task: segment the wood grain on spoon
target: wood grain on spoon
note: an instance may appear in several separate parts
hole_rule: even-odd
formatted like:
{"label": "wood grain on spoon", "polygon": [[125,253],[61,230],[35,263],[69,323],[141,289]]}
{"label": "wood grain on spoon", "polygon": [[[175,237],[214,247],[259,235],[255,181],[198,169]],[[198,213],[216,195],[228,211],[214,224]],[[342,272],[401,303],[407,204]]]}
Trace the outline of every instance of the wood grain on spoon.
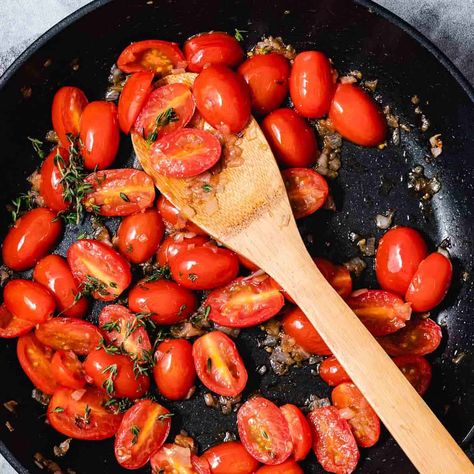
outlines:
{"label": "wood grain on spoon", "polygon": [[[134,148],[142,167],[153,178],[158,189],[191,220],[224,245],[251,260],[276,280],[289,294],[304,312],[407,455],[420,472],[430,474],[464,474],[474,472],[471,462],[401,372],[351,310],[320,273],[306,250],[295,223],[281,175],[271,151],[256,121],[252,117],[242,137],[241,147],[244,164],[237,167],[224,168],[221,175],[225,183],[224,190],[217,194],[218,209],[210,215],[206,214],[205,203],[189,203],[186,180],[165,177],[156,173],[151,165],[146,142],[137,135],[132,135]],[[162,83],[183,82],[192,85],[196,74],[185,73],[164,77]]]}

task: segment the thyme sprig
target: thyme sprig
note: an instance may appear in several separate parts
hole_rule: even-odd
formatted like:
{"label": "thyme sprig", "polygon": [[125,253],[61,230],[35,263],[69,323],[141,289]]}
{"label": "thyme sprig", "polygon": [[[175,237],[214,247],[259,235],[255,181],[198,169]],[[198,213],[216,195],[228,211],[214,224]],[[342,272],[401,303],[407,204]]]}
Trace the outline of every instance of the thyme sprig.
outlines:
{"label": "thyme sprig", "polygon": [[110,364],[110,365],[106,367],[102,370],[102,374],[108,374],[107,378],[103,382],[102,386],[105,390],[109,396],[113,395],[115,389],[114,388],[114,380],[118,373],[118,368],[117,364]]}
{"label": "thyme sprig", "polygon": [[158,137],[159,130],[164,127],[170,123],[175,122],[179,120],[179,118],[174,109],[171,107],[160,113],[155,120],[155,124],[152,130],[148,135],[146,139],[146,143],[150,144],[156,141]]}
{"label": "thyme sprig", "polygon": [[25,212],[31,210],[34,206],[34,196],[29,193],[22,193],[15,199],[11,201],[11,206],[6,206],[9,207],[13,223]]}
{"label": "thyme sprig", "polygon": [[29,137],[27,137],[28,139],[31,143],[34,150],[40,159],[42,160],[46,157],[47,153],[42,149],[43,143],[41,140],[35,138]]}
{"label": "thyme sprig", "polygon": [[167,280],[171,279],[171,274],[169,266],[165,265],[166,266],[160,266],[154,267],[153,272],[144,278],[144,282],[151,282],[163,279],[167,279]]}
{"label": "thyme sprig", "polygon": [[235,28],[235,32],[234,37],[235,37],[237,41],[241,42],[244,41],[244,36],[241,34],[249,32],[247,30],[243,30]]}

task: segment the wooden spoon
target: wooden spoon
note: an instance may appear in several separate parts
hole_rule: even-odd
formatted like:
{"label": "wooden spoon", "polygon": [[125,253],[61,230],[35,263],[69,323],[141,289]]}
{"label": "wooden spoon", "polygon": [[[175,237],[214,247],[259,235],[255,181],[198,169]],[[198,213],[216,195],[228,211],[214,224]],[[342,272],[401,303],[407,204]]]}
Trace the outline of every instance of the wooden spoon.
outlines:
{"label": "wooden spoon", "polygon": [[[193,222],[227,247],[249,259],[271,276],[285,289],[303,311],[406,454],[420,472],[430,474],[474,473],[474,468],[470,461],[394,363],[334,289],[326,281],[307,252],[296,225],[281,175],[269,146],[256,121],[252,117],[243,134],[240,146],[244,162],[241,166],[224,168],[220,176],[225,184],[223,189],[217,193],[217,210],[209,215],[205,203],[189,202],[188,183],[185,179],[168,178],[156,173],[151,163],[146,142],[139,135],[132,135],[134,149],[143,168],[153,179],[158,189]],[[196,74],[184,73],[164,77],[162,84],[182,82],[192,86]]]}

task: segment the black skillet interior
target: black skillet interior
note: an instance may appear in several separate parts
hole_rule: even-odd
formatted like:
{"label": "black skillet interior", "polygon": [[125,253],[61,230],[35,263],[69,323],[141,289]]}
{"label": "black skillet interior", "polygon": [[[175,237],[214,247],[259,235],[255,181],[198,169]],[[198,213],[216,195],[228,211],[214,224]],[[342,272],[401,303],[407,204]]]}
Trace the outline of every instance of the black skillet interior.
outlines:
{"label": "black skillet interior", "polygon": [[[417,93],[432,124],[428,132],[402,133],[401,146],[390,145],[385,150],[365,149],[345,143],[343,149],[343,166],[339,178],[330,185],[338,207],[338,212],[321,211],[299,225],[311,252],[342,262],[358,253],[349,236],[350,231],[380,237],[381,233],[374,224],[374,215],[395,208],[395,223],[410,225],[421,230],[432,246],[449,237],[455,270],[453,286],[446,301],[431,316],[443,324],[445,337],[442,346],[430,359],[434,365],[434,378],[427,397],[430,404],[459,442],[464,438],[474,422],[471,349],[474,324],[470,312],[474,292],[470,283],[463,280],[462,273],[472,271],[473,199],[473,110],[472,93],[455,71],[451,73],[439,61],[453,68],[439,53],[432,54],[412,35],[382,16],[387,13],[369,3],[357,4],[347,0],[304,1],[236,0],[232,2],[187,0],[153,1],[117,0],[112,2],[100,1],[86,8],[91,13],[60,25],[35,47],[32,56],[24,56],[17,67],[0,80],[0,127],[2,191],[0,195],[1,237],[7,232],[9,218],[4,206],[27,187],[25,178],[39,165],[26,136],[41,137],[50,129],[50,105],[55,90],[62,85],[80,86],[90,99],[103,97],[109,69],[124,46],[139,39],[158,38],[182,42],[191,34],[212,29],[233,32],[235,27],[246,31],[246,46],[251,45],[263,35],[281,36],[298,50],[319,49],[327,53],[342,73],[355,69],[361,70],[368,79],[379,78],[378,92],[405,123],[419,123],[409,98]],[[20,472],[37,472],[32,455],[39,451],[47,458],[54,458],[51,447],[64,439],[44,423],[44,409],[30,398],[32,386],[20,369],[15,356],[15,341],[2,341],[0,347],[1,401],[16,400],[20,403],[19,415],[13,416],[0,406],[1,451]],[[255,343],[264,338],[260,330],[247,330],[240,335],[238,344],[252,375],[245,395],[257,390],[278,403],[291,401],[301,406],[310,394],[328,396],[328,389],[311,372],[314,367],[293,368],[287,376],[275,377],[270,370],[262,376],[254,372],[257,365],[268,364],[268,354]],[[235,416],[225,416],[205,407],[200,389],[190,402],[164,404],[177,414],[172,423],[177,431],[183,425],[197,439],[202,450],[222,439],[226,431],[235,432]],[[112,441],[89,443],[73,441],[67,456],[56,461],[65,469],[69,467],[79,473],[124,473],[114,461]],[[378,445],[370,450],[363,450],[358,472],[414,473],[413,468],[388,434],[384,432]],[[407,189],[406,175],[414,164],[423,164],[428,176],[437,175],[443,186],[428,212],[421,212],[416,195]],[[441,132],[445,151],[434,163],[426,163],[428,137]],[[368,269],[356,285],[362,287],[374,285],[373,259],[367,258]],[[119,168],[130,159],[132,147],[124,137],[116,164]],[[305,473],[323,472],[311,454],[304,465]],[[80,229],[69,229],[59,250],[62,254]],[[468,354],[459,365],[452,359],[462,351]],[[31,86],[31,98],[25,99],[20,91]],[[10,433],[4,424],[8,419],[16,430]]]}

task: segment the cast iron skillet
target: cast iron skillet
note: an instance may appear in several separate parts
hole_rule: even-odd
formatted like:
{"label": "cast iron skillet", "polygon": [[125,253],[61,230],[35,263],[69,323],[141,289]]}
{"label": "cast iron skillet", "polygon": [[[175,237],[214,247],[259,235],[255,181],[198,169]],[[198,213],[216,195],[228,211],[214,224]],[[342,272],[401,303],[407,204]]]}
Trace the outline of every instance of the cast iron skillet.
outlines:
{"label": "cast iron skillet", "polygon": [[[409,97],[418,93],[432,125],[428,132],[403,134],[400,147],[391,145],[383,151],[364,149],[344,143],[341,177],[330,185],[339,212],[320,211],[315,218],[303,221],[300,226],[311,252],[341,262],[358,253],[348,236],[351,231],[379,237],[381,233],[374,225],[374,215],[392,208],[396,209],[395,223],[414,226],[422,231],[432,246],[449,237],[455,270],[453,286],[445,302],[431,315],[445,327],[442,347],[429,358],[434,365],[434,378],[426,399],[455,437],[473,452],[468,433],[474,421],[471,348],[474,325],[470,306],[474,298],[473,286],[460,275],[472,271],[473,199],[473,90],[447,58],[405,23],[369,1],[330,0],[320,1],[270,0],[221,2],[217,0],[174,0],[150,2],[134,0],[98,0],[72,15],[49,31],[23,54],[0,80],[0,135],[1,151],[0,238],[6,233],[10,221],[5,206],[19,193],[26,190],[25,178],[39,165],[26,136],[41,137],[51,128],[50,109],[53,93],[62,85],[80,86],[90,99],[103,98],[109,69],[122,49],[132,41],[154,38],[182,41],[196,32],[214,29],[232,32],[236,28],[248,30],[247,45],[252,44],[264,34],[281,35],[299,50],[320,49],[328,54],[342,73],[359,68],[366,78],[379,78],[378,91],[404,122],[418,123]],[[14,340],[0,342],[1,403],[13,399],[19,402],[18,416],[13,416],[0,405],[1,452],[20,473],[40,471],[33,462],[34,452],[40,452],[47,458],[54,458],[51,448],[65,438],[44,424],[44,409],[30,398],[32,386],[17,364]],[[312,373],[314,367],[293,368],[287,376],[275,377],[270,370],[262,377],[255,372],[256,367],[268,363],[268,354],[254,342],[263,339],[262,331],[244,330],[237,342],[251,375],[245,397],[257,390],[279,404],[290,401],[301,406],[311,393],[326,397],[330,391]],[[183,421],[189,433],[197,438],[201,451],[222,439],[226,431],[235,432],[235,416],[225,416],[205,407],[200,388],[191,401],[180,403],[164,402],[176,415],[173,421],[174,431],[179,431]],[[117,467],[110,440],[102,442],[73,442],[66,457],[56,460],[65,471],[68,467],[79,473],[112,473],[127,472]],[[384,431],[377,447],[362,451],[358,472],[403,473],[415,471],[391,437]],[[443,184],[427,212],[420,211],[416,196],[406,188],[406,175],[414,164],[422,164],[429,176],[437,175]],[[425,162],[428,137],[439,132],[443,135],[444,153],[433,163]],[[132,154],[129,142],[123,138],[117,167],[126,164]],[[373,261],[367,258],[368,268],[358,285],[362,287],[374,284]],[[73,228],[68,231],[58,251],[62,254],[80,230]],[[323,472],[311,454],[304,465],[305,473]],[[468,355],[457,366],[451,359],[462,351]],[[3,425],[8,419],[15,429],[11,434]],[[31,98],[23,97],[24,89],[31,88]],[[101,305],[96,304],[94,318]]]}

